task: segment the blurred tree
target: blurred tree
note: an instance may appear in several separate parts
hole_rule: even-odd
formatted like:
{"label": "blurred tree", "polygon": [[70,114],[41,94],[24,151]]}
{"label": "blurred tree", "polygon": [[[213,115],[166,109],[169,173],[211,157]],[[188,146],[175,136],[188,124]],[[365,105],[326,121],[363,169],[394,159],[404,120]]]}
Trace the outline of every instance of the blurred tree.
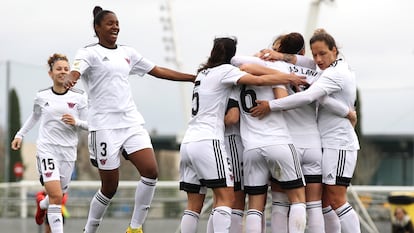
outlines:
{"label": "blurred tree", "polygon": [[371,184],[372,179],[379,167],[382,159],[380,151],[373,143],[371,143],[364,139],[364,136],[362,130],[361,104],[359,90],[357,90],[357,96],[356,100],[355,109],[358,115],[358,120],[355,129],[357,135],[360,143],[360,150],[358,153],[358,159],[356,167],[354,176],[351,182],[355,185],[367,185]]}
{"label": "blurred tree", "polygon": [[[21,128],[20,115],[20,107],[18,98],[16,90],[13,87],[9,93],[9,98],[8,115],[10,131],[8,136],[10,140],[10,142],[12,141],[16,132]],[[10,158],[9,163],[10,161],[8,168],[6,168],[9,172],[9,182],[13,182],[18,181],[22,178],[20,177],[16,177],[16,176],[13,169],[16,164],[23,164],[22,159],[21,150],[17,150],[17,151],[11,149],[10,145],[6,145],[9,151]]]}
{"label": "blurred tree", "polygon": [[5,132],[3,128],[0,125],[0,171],[4,171],[0,173],[0,182],[4,182],[5,160],[5,135],[4,137]]}

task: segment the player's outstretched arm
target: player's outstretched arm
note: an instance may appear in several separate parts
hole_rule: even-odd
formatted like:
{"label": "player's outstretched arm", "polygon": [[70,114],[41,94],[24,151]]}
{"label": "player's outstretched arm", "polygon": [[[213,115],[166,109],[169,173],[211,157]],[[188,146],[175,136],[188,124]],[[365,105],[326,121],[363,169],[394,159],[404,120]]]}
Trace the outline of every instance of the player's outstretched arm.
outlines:
{"label": "player's outstretched arm", "polygon": [[157,66],[156,66],[148,73],[153,76],[161,79],[165,79],[175,81],[181,81],[194,82],[196,76],[192,74],[189,74],[176,71],[168,68]]}

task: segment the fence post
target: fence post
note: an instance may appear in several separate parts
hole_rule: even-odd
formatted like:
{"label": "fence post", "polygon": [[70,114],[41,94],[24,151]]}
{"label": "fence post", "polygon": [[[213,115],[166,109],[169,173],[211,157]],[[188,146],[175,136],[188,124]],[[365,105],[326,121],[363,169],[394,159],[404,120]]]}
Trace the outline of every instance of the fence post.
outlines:
{"label": "fence post", "polygon": [[20,217],[22,218],[26,218],[28,214],[28,207],[27,198],[28,186],[26,185],[22,185],[22,182],[19,182],[20,195],[21,203]]}

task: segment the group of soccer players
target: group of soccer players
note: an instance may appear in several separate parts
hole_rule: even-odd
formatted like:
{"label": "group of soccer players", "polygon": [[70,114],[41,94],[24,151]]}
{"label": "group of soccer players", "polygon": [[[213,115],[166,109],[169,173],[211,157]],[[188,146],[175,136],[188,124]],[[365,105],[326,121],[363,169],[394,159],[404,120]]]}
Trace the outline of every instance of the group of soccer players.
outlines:
{"label": "group of soccer players", "polygon": [[[347,201],[346,192],[355,168],[359,144],[353,126],[357,118],[353,107],[356,96],[355,75],[340,55],[334,39],[323,30],[317,31],[310,40],[313,60],[303,56],[305,44],[301,34],[291,33],[278,38],[273,48],[260,51],[256,57],[236,56],[237,39],[233,37],[216,38],[208,60],[197,71],[197,76],[157,66],[130,47],[117,44],[119,23],[115,13],[97,6],[94,10],[94,29],[99,42],[78,50],[71,71],[67,58],[59,54],[54,55],[48,60],[53,86],[39,92],[35,100],[33,112],[13,141],[12,148],[19,149],[24,136],[39,119],[41,123],[37,145],[37,164],[47,195],[37,201],[36,223],[42,224],[46,210],[52,233],[63,233],[63,223],[61,207],[63,193],[67,190],[76,157],[77,133],[78,128],[89,130],[89,147],[92,164],[98,168],[102,184],[92,200],[84,232],[95,233],[118,187],[121,152],[139,171],[141,178],[137,185],[134,208],[126,233],[140,233],[154,195],[158,174],[158,170],[149,134],[143,126],[144,120],[134,104],[128,79],[131,74],[149,75],[168,80],[194,82],[192,116],[180,148],[180,189],[187,193],[188,203],[181,221],[181,232],[195,233],[207,188],[213,188],[214,204],[207,227],[207,232],[265,232],[264,213],[268,191],[271,185],[272,207],[271,232],[308,233],[360,232],[358,216]],[[89,101],[80,90],[73,88],[80,77],[84,82]],[[246,194],[249,200],[244,224]]]}
{"label": "group of soccer players", "polygon": [[[356,114],[353,108],[356,96],[356,88],[355,77],[348,65],[340,55],[333,37],[323,30],[317,30],[310,41],[313,60],[303,56],[305,43],[302,36],[296,32],[282,36],[274,45],[273,50],[267,49],[263,50],[255,57],[235,56],[237,42],[235,38],[216,38],[209,59],[198,71],[193,94],[193,114],[181,147],[180,188],[188,193],[188,205],[181,222],[182,233],[196,232],[198,220],[205,194],[205,188],[213,188],[214,206],[208,222],[207,232],[243,232],[244,195],[248,195],[248,204],[244,228],[245,232],[264,232],[264,212],[269,183],[272,188],[272,208],[271,225],[272,233],[281,232],[295,233],[300,232],[360,232],[358,216],[346,199],[346,190],[350,183],[355,168],[359,143],[353,127],[356,121]],[[270,84],[245,82],[249,74],[257,75],[256,79],[272,80],[268,75],[278,75],[279,79]],[[292,73],[307,77],[307,84],[301,85],[281,76],[280,72],[287,74]],[[226,134],[222,131],[226,122]]]}

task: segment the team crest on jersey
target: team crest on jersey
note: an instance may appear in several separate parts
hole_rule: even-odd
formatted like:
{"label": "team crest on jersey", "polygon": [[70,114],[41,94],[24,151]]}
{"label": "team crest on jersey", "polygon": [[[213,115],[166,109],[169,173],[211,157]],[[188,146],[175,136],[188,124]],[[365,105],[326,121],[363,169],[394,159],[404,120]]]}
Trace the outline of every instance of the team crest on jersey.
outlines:
{"label": "team crest on jersey", "polygon": [[100,161],[101,165],[105,165],[107,160],[108,159],[100,159]]}
{"label": "team crest on jersey", "polygon": [[130,63],[130,59],[129,58],[125,58],[126,61],[129,65]]}
{"label": "team crest on jersey", "polygon": [[54,172],[46,172],[43,174],[47,177],[51,177],[53,173]]}
{"label": "team crest on jersey", "polygon": [[69,108],[73,109],[75,107],[76,103],[69,102],[67,103]]}

